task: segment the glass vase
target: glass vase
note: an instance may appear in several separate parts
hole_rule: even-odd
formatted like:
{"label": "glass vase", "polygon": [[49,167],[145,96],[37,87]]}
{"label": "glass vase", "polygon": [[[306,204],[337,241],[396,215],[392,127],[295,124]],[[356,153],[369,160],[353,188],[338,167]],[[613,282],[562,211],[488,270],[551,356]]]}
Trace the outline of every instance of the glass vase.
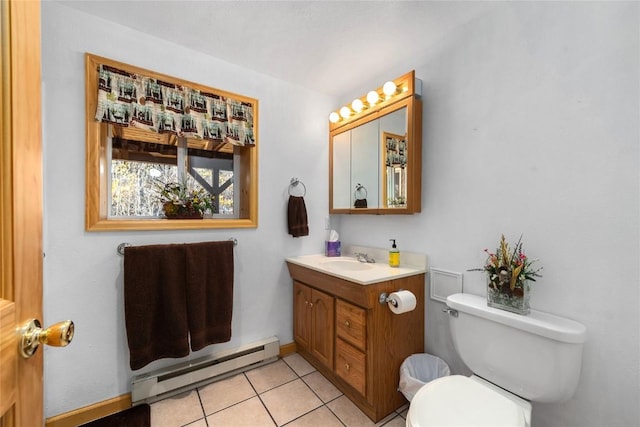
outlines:
{"label": "glass vase", "polygon": [[522,315],[527,315],[530,311],[530,307],[529,303],[531,294],[530,283],[526,279],[520,287],[517,287],[512,290],[508,287],[498,288],[488,280],[487,293],[487,306],[508,311]]}

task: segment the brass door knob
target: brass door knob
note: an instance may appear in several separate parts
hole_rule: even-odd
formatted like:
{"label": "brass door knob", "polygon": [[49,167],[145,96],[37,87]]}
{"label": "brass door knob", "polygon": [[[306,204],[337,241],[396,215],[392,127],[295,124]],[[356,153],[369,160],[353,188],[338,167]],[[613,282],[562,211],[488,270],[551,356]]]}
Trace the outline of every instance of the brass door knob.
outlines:
{"label": "brass door knob", "polygon": [[58,322],[43,330],[40,321],[36,319],[30,319],[21,329],[20,333],[21,337],[19,350],[23,358],[29,358],[33,356],[40,344],[45,344],[57,347],[62,347],[66,346],[72,341],[74,334],[74,323],[70,320]]}

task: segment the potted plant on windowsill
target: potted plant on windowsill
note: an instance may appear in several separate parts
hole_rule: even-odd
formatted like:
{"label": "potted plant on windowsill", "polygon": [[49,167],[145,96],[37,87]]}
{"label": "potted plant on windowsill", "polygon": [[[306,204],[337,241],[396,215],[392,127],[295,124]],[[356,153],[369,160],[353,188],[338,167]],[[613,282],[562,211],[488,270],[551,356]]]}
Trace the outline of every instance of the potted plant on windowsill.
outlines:
{"label": "potted plant on windowsill", "polygon": [[216,202],[214,198],[203,189],[190,189],[186,184],[175,182],[170,182],[159,185],[159,200],[162,205],[165,216],[169,219],[202,219],[207,210],[215,212]]}

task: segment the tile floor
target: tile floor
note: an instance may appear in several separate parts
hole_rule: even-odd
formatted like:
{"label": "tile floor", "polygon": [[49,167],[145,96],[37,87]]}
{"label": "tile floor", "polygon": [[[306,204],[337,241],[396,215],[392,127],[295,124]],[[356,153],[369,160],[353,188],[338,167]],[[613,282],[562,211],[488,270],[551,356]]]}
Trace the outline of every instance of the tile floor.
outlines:
{"label": "tile floor", "polygon": [[238,426],[257,427],[273,427],[277,426],[298,427],[359,427],[371,426],[404,427],[408,405],[375,424],[310,364],[297,354],[292,354],[275,362],[164,400],[151,404],[151,427],[234,427]]}

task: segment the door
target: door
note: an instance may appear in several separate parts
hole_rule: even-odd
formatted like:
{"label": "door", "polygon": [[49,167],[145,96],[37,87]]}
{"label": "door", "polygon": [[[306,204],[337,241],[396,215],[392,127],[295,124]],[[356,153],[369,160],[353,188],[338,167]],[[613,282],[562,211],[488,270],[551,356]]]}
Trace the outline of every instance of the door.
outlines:
{"label": "door", "polygon": [[1,0],[1,43],[0,94],[2,119],[0,123],[0,350],[0,421],[1,427],[43,426],[43,368],[42,351],[27,359],[18,355],[18,328],[30,318],[42,319],[42,180],[41,147],[40,3],[36,1]]}

